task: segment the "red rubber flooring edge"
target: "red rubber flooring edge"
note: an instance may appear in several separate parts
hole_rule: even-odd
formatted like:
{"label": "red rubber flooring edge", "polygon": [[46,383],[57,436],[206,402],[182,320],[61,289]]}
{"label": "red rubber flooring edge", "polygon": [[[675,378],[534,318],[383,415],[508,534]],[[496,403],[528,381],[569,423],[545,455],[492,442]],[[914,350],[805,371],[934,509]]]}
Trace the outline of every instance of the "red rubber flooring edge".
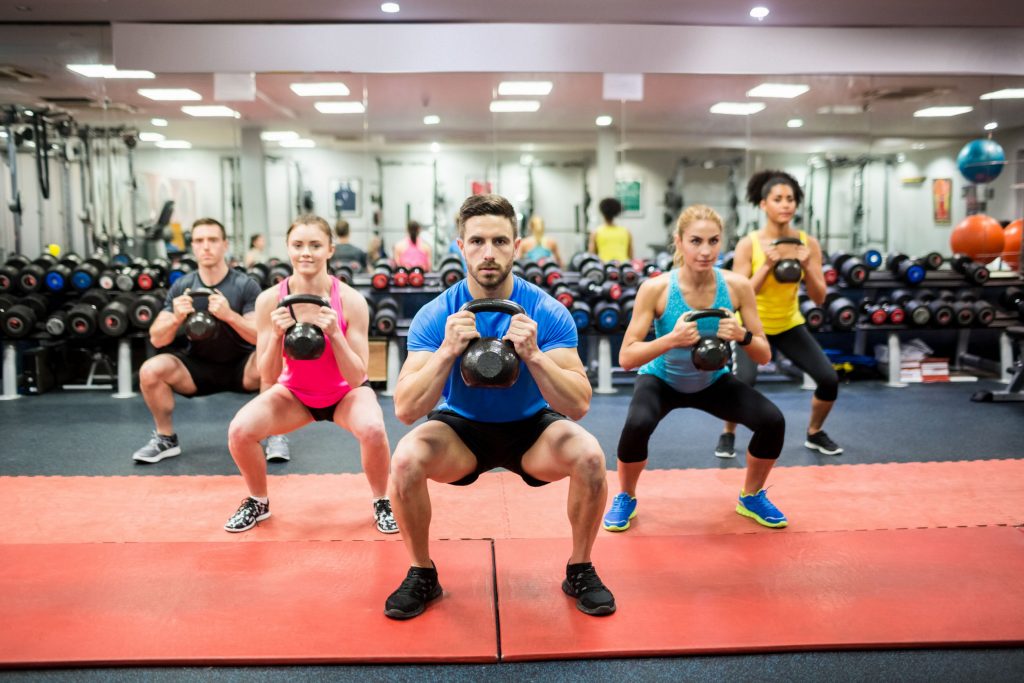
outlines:
{"label": "red rubber flooring edge", "polygon": [[445,590],[442,609],[431,609],[414,620],[397,622],[383,616],[384,600],[404,579],[408,561],[401,543],[342,542],[81,544],[4,546],[0,570],[0,666],[280,664],[399,662],[494,662],[497,654],[491,546],[487,541],[435,542],[433,550]]}
{"label": "red rubber flooring edge", "polygon": [[594,565],[616,597],[619,611],[608,617],[590,617],[579,612],[554,579],[563,575],[568,549],[564,540],[500,540],[495,542],[503,660],[523,660],[894,647],[1024,644],[1024,583],[1019,579],[1024,562],[1024,532],[1018,528],[996,527],[916,530],[869,531],[670,537],[620,537],[597,545]]}

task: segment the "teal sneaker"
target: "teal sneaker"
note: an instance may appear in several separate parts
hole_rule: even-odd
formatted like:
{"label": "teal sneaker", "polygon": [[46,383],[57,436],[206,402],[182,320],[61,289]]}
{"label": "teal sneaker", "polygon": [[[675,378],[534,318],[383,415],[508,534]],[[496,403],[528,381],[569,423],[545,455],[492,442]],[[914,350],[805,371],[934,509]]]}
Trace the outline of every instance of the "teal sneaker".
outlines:
{"label": "teal sneaker", "polygon": [[766,490],[762,490],[755,495],[739,495],[736,512],[743,516],[750,517],[763,526],[774,528],[780,528],[788,526],[788,521],[784,514],[773,504],[769,501],[766,495]]}
{"label": "teal sneaker", "polygon": [[630,520],[636,517],[637,498],[630,496],[627,492],[623,492],[616,495],[613,499],[612,504],[610,509],[603,518],[603,528],[608,531],[619,532],[627,530],[630,526]]}

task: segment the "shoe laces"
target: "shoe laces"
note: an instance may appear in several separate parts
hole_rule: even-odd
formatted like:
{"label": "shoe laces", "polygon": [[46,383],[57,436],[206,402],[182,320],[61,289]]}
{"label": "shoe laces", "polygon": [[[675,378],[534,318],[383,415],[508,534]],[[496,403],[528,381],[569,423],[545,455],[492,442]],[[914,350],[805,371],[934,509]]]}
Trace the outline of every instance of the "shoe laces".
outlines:
{"label": "shoe laces", "polygon": [[236,513],[237,516],[246,512],[250,512],[253,517],[258,517],[260,510],[260,502],[250,497],[246,497],[242,502],[239,509]]}
{"label": "shoe laces", "polygon": [[567,578],[575,594],[579,596],[589,591],[598,590],[607,590],[592,565],[582,570],[576,572]]}
{"label": "shoe laces", "polygon": [[631,497],[626,493],[620,493],[615,496],[612,503],[612,511],[624,511],[632,501]]}
{"label": "shoe laces", "polygon": [[412,596],[421,601],[425,601],[431,592],[436,580],[417,572],[410,571],[395,593]]}

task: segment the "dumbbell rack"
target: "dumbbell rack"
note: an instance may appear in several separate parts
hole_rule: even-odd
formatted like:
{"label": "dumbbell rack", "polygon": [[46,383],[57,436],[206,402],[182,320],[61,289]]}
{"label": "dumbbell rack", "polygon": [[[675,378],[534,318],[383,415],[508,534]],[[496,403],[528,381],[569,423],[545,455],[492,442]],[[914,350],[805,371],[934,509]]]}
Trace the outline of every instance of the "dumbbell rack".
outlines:
{"label": "dumbbell rack", "polygon": [[[86,383],[77,385],[67,384],[60,387],[65,390],[100,390],[107,391],[114,389],[113,398],[122,399],[135,397],[137,393],[132,391],[131,339],[145,334],[137,334],[123,336],[118,339],[118,348],[116,365],[116,375],[111,374],[110,360],[101,352],[94,352]],[[18,341],[4,340],[3,345],[2,373],[3,377],[0,401],[8,401],[22,398],[18,391],[18,374],[17,369]],[[34,335],[25,339],[43,342],[50,340],[46,335]],[[107,365],[107,373],[99,372],[101,365]],[[97,382],[116,380],[116,384],[101,384]]]}

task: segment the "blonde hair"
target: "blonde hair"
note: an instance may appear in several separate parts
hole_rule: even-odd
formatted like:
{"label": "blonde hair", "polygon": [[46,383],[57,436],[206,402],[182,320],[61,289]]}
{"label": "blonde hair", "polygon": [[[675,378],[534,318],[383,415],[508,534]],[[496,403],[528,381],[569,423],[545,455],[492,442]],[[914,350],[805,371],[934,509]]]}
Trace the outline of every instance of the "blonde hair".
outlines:
{"label": "blonde hair", "polygon": [[[676,234],[681,240],[686,228],[695,222],[703,220],[712,222],[716,224],[721,232],[724,230],[723,221],[721,217],[715,210],[708,206],[699,204],[687,207],[683,210],[676,222]],[[677,250],[673,257],[674,266],[681,266],[683,262],[683,256],[681,251]]]}
{"label": "blonde hair", "polygon": [[531,236],[535,231],[538,239],[542,238],[545,230],[545,226],[543,218],[535,215],[536,216],[531,217],[529,223]]}

